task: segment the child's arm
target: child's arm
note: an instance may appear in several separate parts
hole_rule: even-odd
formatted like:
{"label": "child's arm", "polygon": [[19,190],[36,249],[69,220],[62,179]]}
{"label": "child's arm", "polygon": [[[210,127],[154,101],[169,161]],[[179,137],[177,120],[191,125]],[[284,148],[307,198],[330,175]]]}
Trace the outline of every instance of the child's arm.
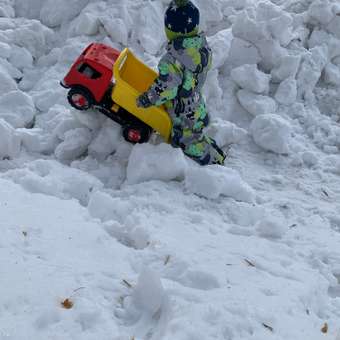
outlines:
{"label": "child's arm", "polygon": [[183,77],[183,73],[181,69],[181,65],[168,53],[160,60],[158,67],[159,75],[151,86],[148,91],[141,95],[137,100],[137,105],[141,107],[159,106],[170,100],[174,99],[177,95],[179,86],[181,85]]}

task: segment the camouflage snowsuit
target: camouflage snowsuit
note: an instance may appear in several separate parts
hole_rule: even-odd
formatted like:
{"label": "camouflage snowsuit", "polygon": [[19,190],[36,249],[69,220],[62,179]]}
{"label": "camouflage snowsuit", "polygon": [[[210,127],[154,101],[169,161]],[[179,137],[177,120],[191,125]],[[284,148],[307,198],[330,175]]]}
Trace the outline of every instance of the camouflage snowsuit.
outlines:
{"label": "camouflage snowsuit", "polygon": [[201,34],[191,37],[184,37],[176,39],[168,43],[167,52],[161,59],[158,66],[159,71],[159,75],[146,94],[152,105],[160,105],[164,104],[173,122],[172,137],[172,145],[175,147],[181,147],[185,154],[202,165],[217,163],[218,164],[223,164],[225,156],[222,150],[217,146],[215,141],[203,133],[203,129],[209,124],[209,118],[201,92],[211,65],[212,54],[205,37]]}

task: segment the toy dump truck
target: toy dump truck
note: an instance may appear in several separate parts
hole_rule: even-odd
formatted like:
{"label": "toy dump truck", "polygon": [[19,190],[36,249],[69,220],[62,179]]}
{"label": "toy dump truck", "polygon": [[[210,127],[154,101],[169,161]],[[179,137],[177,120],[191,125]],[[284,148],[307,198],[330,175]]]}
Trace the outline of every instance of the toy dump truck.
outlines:
{"label": "toy dump truck", "polygon": [[137,97],[148,89],[158,74],[136,58],[130,50],[126,48],[121,52],[103,44],[93,43],[88,46],[78,58],[72,66],[65,78],[61,81],[61,85],[69,90],[67,98],[71,106],[78,110],[87,110],[91,108],[95,108],[122,126],[124,139],[132,143],[143,143],[149,140],[152,131],[158,132],[165,140],[169,141],[172,124],[169,116],[163,107],[153,106],[147,109],[137,107],[136,102]]}

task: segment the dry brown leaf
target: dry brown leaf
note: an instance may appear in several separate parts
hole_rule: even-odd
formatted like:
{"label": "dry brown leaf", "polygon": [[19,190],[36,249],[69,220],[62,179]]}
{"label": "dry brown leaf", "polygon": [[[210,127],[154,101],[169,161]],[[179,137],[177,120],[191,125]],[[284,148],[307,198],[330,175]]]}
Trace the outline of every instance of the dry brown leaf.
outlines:
{"label": "dry brown leaf", "polygon": [[171,258],[171,256],[169,255],[167,255],[165,261],[164,260],[164,265],[167,265],[169,262]]}
{"label": "dry brown leaf", "polygon": [[123,284],[127,286],[129,288],[133,288],[132,284],[130,284],[127,280],[123,279],[125,280],[122,280]]}
{"label": "dry brown leaf", "polygon": [[71,309],[73,307],[74,303],[69,299],[65,299],[65,300],[61,302],[61,306],[65,309]]}
{"label": "dry brown leaf", "polygon": [[329,324],[325,323],[321,330],[321,332],[325,334],[328,333],[328,325]]}
{"label": "dry brown leaf", "polygon": [[246,259],[243,260],[251,267],[255,267],[255,264],[254,264],[248,260]]}
{"label": "dry brown leaf", "polygon": [[262,323],[263,326],[272,332],[274,332],[274,331],[273,327],[270,326],[264,323]]}

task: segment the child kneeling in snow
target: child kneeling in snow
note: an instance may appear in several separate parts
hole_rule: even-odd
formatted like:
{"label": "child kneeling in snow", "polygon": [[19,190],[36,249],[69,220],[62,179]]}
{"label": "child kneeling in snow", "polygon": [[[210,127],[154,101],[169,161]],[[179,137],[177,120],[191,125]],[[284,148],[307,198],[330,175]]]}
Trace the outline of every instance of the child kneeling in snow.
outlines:
{"label": "child kneeling in snow", "polygon": [[165,31],[169,42],[166,53],[161,59],[158,66],[159,76],[148,90],[137,99],[137,106],[146,108],[154,105],[159,106],[164,104],[171,118],[173,125],[171,136],[173,146],[182,148],[185,154],[202,165],[213,164],[223,164],[226,156],[213,139],[204,134],[203,129],[208,126],[209,118],[201,92],[211,65],[212,53],[203,34],[199,32],[199,10],[190,0],[172,0],[165,14]]}

